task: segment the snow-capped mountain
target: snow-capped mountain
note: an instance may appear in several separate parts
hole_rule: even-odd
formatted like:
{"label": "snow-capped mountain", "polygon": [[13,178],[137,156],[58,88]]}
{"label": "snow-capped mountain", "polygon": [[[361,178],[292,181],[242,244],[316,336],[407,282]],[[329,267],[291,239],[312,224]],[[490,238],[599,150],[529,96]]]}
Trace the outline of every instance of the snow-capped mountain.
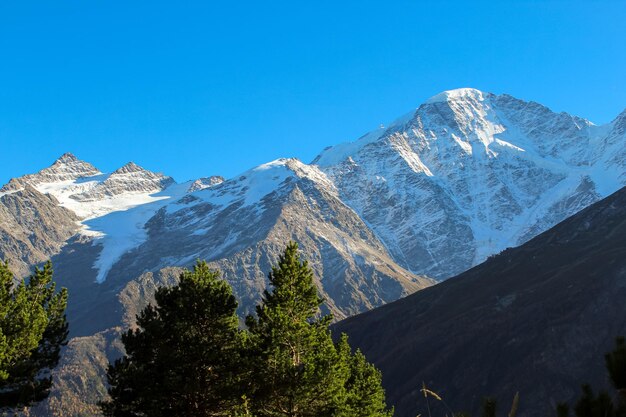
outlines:
{"label": "snow-capped mountain", "polygon": [[626,138],[624,134],[624,113],[613,122],[604,126],[596,126],[584,119],[563,113],[556,113],[536,103],[522,101],[507,95],[495,95],[472,89],[460,89],[439,94],[388,127],[368,134],[355,142],[331,147],[320,154],[314,161],[336,186],[342,199],[360,215],[382,241],[399,264],[411,271],[443,279],[461,272],[508,247],[517,246],[562,220],[626,184]]}
{"label": "snow-capped mountain", "polygon": [[[128,270],[123,258],[134,258],[132,275],[164,267],[189,265],[198,257],[220,262],[262,242],[283,213],[273,213],[272,208],[284,208],[297,191],[303,194],[301,205],[311,204],[319,192],[324,203],[339,207],[354,218],[356,229],[329,245],[355,263],[364,237],[369,252],[385,255],[402,276],[424,275],[441,279],[457,274],[507,247],[516,246],[620,187],[626,180],[626,111],[608,125],[598,126],[582,118],[554,112],[539,104],[470,89],[459,89],[441,93],[388,126],[369,133],[356,141],[327,148],[309,165],[293,159],[278,160],[253,169],[227,181],[217,175],[177,185],[172,178],[146,170],[131,162],[108,175],[70,154],[63,155],[52,166],[34,174],[13,179],[0,190],[2,197],[29,188],[55,199],[68,216],[79,219],[72,242],[67,240],[69,232],[61,233],[57,239],[66,239],[39,256],[49,256],[65,243],[95,246],[99,250],[90,266],[98,283],[105,282],[110,271]],[[312,213],[320,217],[316,227],[306,223],[306,233],[326,240],[327,229],[346,229],[316,201]],[[265,276],[254,261],[238,272],[262,282]],[[376,301],[336,311],[340,317],[380,303],[380,298]],[[402,283],[403,290],[395,293],[395,297],[414,289]],[[295,223],[284,234],[295,238]],[[166,246],[159,242],[166,237],[174,244]],[[32,255],[22,262],[32,263]]]}
{"label": "snow-capped mountain", "polygon": [[173,282],[170,267],[190,266],[197,259],[207,259],[233,285],[243,312],[250,311],[265,287],[267,272],[289,240],[297,240],[315,272],[317,287],[337,319],[387,303],[433,283],[428,277],[441,280],[461,272],[509,246],[517,246],[569,216],[626,184],[626,111],[607,125],[597,126],[585,119],[552,111],[539,104],[470,89],[458,89],[439,94],[385,128],[378,129],[354,141],[325,149],[310,165],[294,159],[281,159],[256,167],[233,178],[209,177],[178,184],[168,176],[148,171],[130,163],[108,175],[68,153],[39,173],[14,179],[0,190],[0,257],[15,258],[22,274],[31,265],[52,256],[60,284],[69,288],[71,296],[68,311],[73,335],[90,335],[131,321],[137,306],[148,301],[156,284]]}
{"label": "snow-capped mountain", "polygon": [[[35,255],[4,249],[5,256],[21,256],[17,260],[26,266],[52,256],[60,283],[75,294],[68,306],[68,315],[73,322],[73,335],[88,334],[119,324],[117,290],[147,271],[156,271],[171,266],[189,266],[199,259],[211,261],[235,287],[244,312],[250,311],[264,289],[267,272],[289,240],[298,240],[317,274],[319,291],[326,297],[329,309],[339,319],[393,300],[432,284],[430,279],[410,273],[395,262],[382,244],[351,208],[342,202],[332,182],[317,167],[292,159],[282,159],[254,168],[230,180],[215,176],[179,184],[169,177],[146,170],[131,162],[108,175],[66,153],[51,166],[37,173],[12,180],[3,190],[8,196],[28,190],[40,199],[48,199],[64,215],[64,224],[69,231],[55,235],[57,245]],[[11,217],[24,218],[25,212],[14,212]],[[106,314],[102,314],[103,303],[108,305]],[[31,237],[21,235],[26,242]]]}

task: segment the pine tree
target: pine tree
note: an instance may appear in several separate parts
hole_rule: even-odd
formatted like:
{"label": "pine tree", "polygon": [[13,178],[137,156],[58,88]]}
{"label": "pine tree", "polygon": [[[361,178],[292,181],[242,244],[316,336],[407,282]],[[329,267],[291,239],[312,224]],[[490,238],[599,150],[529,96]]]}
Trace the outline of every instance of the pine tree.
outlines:
{"label": "pine tree", "polygon": [[347,336],[343,333],[341,338],[337,344],[337,348],[342,362],[347,365],[347,373],[345,381],[345,397],[341,412],[336,416],[355,417],[389,417],[393,415],[393,410],[387,410],[385,400],[385,395],[382,385],[382,377],[380,371],[367,361],[364,355],[358,350],[352,355]]}
{"label": "pine tree", "polygon": [[343,365],[328,331],[330,316],[318,317],[320,306],[322,302],[313,283],[313,274],[306,261],[300,262],[297,243],[290,243],[269,275],[269,281],[273,291],[264,291],[262,302],[257,308],[257,317],[247,317],[247,324],[256,347],[254,369],[255,380],[260,382],[254,391],[252,405],[254,415],[262,417],[286,416],[290,417],[319,416],[332,416],[344,397]]}
{"label": "pine tree", "polygon": [[198,263],[192,272],[183,272],[179,286],[159,289],[156,294],[156,305],[147,307],[138,317],[137,329],[128,331],[122,338],[127,355],[116,361],[108,371],[111,400],[100,404],[105,415],[119,417],[145,416],[156,417],[164,416],[309,417],[390,417],[393,411],[386,411],[380,373],[357,351],[353,355],[345,335],[337,344],[333,343],[329,329],[330,316],[320,316],[321,300],[313,283],[313,274],[306,261],[300,262],[297,244],[291,242],[269,274],[271,290],[265,291],[255,317],[247,317],[248,330],[239,330],[235,313],[237,305],[228,282],[217,280],[217,274],[209,270],[206,263]]}
{"label": "pine tree", "polygon": [[63,289],[57,293],[53,277],[52,263],[48,262],[40,269],[36,267],[33,275],[14,286],[14,278],[6,262],[0,262],[0,409],[22,407],[41,400],[47,397],[52,383],[50,372],[58,363],[61,347],[66,344],[68,329],[65,313],[67,302],[67,291]]}
{"label": "pine tree", "polygon": [[307,262],[299,259],[297,244],[292,242],[288,246],[269,275],[270,290],[264,292],[262,302],[257,308],[257,317],[248,317],[247,322],[256,350],[253,374],[258,383],[254,391],[252,405],[253,413],[260,417],[284,416],[288,417],[321,416],[380,417],[392,415],[392,411],[386,410],[380,372],[370,365],[360,351],[352,354],[345,334],[335,346],[328,328],[331,316],[320,317],[320,307],[323,301],[318,295],[313,282],[313,273]]}
{"label": "pine tree", "polygon": [[241,406],[242,382],[246,367],[241,361],[246,335],[238,329],[237,303],[227,282],[218,279],[218,273],[211,271],[205,262],[198,262],[192,271],[186,271],[181,274],[179,285],[169,288],[160,288],[156,293],[156,305],[150,305],[141,312],[137,320],[137,329],[128,331],[121,337],[127,354],[110,366],[108,374],[111,400],[100,404],[106,416],[188,416],[230,416],[232,410]]}

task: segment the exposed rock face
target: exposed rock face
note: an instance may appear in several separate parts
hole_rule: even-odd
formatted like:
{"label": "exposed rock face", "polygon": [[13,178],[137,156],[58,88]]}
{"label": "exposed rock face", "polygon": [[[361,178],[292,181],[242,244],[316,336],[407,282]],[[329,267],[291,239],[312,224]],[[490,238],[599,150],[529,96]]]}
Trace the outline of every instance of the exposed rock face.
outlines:
{"label": "exposed rock face", "polygon": [[25,187],[26,185],[37,186],[44,183],[57,183],[76,180],[76,179],[94,176],[101,173],[92,165],[78,159],[72,153],[65,153],[53,163],[50,167],[46,168],[35,174],[31,174],[18,178],[14,178],[7,184],[0,189],[0,192],[14,191]]}
{"label": "exposed rock face", "polygon": [[71,198],[81,201],[95,201],[123,194],[149,194],[161,191],[174,183],[173,179],[162,174],[154,173],[144,169],[132,162],[130,162],[109,175],[104,181],[98,183],[87,191],[80,193],[71,195]]}
{"label": "exposed rock face", "polygon": [[0,194],[0,259],[9,260],[12,271],[20,276],[28,275],[31,266],[43,262],[59,251],[65,241],[75,234],[79,230],[78,218],[73,212],[58,205],[58,201],[52,196],[42,194],[26,183],[24,188]]}
{"label": "exposed rock face", "polygon": [[[614,337],[626,334],[626,318],[624,311],[626,286],[626,187],[586,209],[519,247],[507,250],[463,274],[401,300],[341,322],[334,327],[335,332],[347,332],[353,345],[358,347],[382,370],[389,400],[395,405],[398,417],[424,415],[426,405],[419,390],[423,381],[441,396],[452,409],[477,414],[483,396],[494,396],[505,406],[519,390],[521,397],[519,416],[538,416],[553,415],[556,402],[572,401],[579,396],[581,383],[590,383],[598,388],[609,388],[603,355],[613,348]],[[448,413],[446,409],[434,409],[433,414]]]}
{"label": "exposed rock face", "polygon": [[[117,289],[126,284],[130,277],[138,276],[147,271],[157,271],[170,265],[191,266],[198,258],[211,262],[233,286],[239,299],[242,314],[252,312],[265,286],[268,272],[291,239],[300,242],[304,256],[309,260],[314,270],[320,292],[326,299],[329,310],[339,319],[396,299],[432,284],[430,279],[412,274],[397,265],[380,242],[351,208],[342,203],[323,173],[296,160],[281,160],[247,172],[239,178],[183,197],[157,209],[146,223],[142,242],[112,262],[104,281],[96,282],[99,272],[89,260],[100,259],[112,242],[87,239],[75,239],[53,260],[61,282],[72,293],[81,294],[79,299],[69,303],[68,309],[73,335],[88,335],[118,324],[120,319],[115,306]],[[136,218],[134,211],[147,211],[147,204],[124,211],[125,216]],[[267,192],[254,195],[249,191],[259,183],[267,187]]]}

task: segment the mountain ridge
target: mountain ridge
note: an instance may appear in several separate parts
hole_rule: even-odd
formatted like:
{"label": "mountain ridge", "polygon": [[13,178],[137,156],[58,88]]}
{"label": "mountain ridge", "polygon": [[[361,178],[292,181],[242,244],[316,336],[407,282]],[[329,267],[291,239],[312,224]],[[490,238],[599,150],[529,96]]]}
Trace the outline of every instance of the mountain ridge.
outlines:
{"label": "mountain ridge", "polygon": [[[328,147],[309,164],[293,159],[279,159],[244,172],[232,178],[211,177],[205,186],[201,179],[178,184],[170,177],[148,171],[131,162],[107,175],[68,152],[38,173],[12,179],[0,193],[13,192],[28,183],[42,193],[52,195],[81,219],[80,233],[95,239],[107,236],[107,230],[94,230],[104,216],[120,211],[137,212],[139,206],[147,209],[127,241],[142,242],[145,224],[165,204],[169,211],[185,206],[191,206],[209,193],[213,202],[225,208],[244,197],[245,204],[257,204],[263,196],[275,191],[291,174],[279,171],[279,166],[298,175],[310,176],[354,211],[383,243],[397,264],[416,274],[431,276],[440,280],[469,268],[504,248],[519,244],[626,183],[626,110],[607,125],[597,126],[585,119],[565,113],[555,113],[538,103],[519,100],[509,95],[497,95],[468,88],[439,93],[386,127],[372,131],[355,141]],[[454,251],[454,258],[445,265],[439,261]],[[99,274],[98,281],[106,279],[106,271]],[[138,245],[126,245],[128,250]]]}

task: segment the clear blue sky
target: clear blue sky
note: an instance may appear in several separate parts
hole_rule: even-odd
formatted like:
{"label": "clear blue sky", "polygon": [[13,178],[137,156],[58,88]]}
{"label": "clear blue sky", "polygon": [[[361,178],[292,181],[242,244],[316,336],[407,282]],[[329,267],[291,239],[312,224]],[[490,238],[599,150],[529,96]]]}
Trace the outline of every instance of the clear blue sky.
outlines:
{"label": "clear blue sky", "polygon": [[47,166],[67,150],[108,172],[131,160],[150,169],[165,172],[179,181],[214,174],[230,176],[278,157],[297,157],[308,163],[323,147],[352,139],[406,112],[440,91],[467,86],[537,101],[557,111],[567,111],[600,123],[608,122],[626,107],[626,0],[552,1],[548,0],[438,1],[202,1],[1,1],[0,9],[0,182]]}

